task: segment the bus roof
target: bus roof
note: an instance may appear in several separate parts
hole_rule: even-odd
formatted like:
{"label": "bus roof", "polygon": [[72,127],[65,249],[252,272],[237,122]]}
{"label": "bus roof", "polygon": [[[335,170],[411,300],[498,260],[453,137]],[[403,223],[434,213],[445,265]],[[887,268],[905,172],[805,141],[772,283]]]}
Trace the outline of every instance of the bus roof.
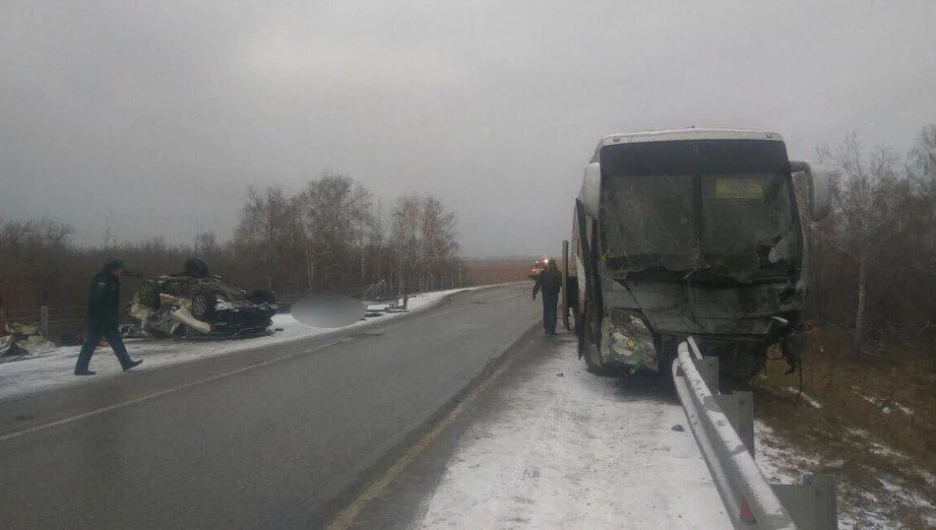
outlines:
{"label": "bus roof", "polygon": [[708,140],[737,139],[760,140],[783,141],[782,136],[777,133],[753,129],[727,128],[687,128],[683,129],[673,129],[611,134],[602,138],[597,147],[598,150],[604,146],[625,143],[671,141],[686,140]]}

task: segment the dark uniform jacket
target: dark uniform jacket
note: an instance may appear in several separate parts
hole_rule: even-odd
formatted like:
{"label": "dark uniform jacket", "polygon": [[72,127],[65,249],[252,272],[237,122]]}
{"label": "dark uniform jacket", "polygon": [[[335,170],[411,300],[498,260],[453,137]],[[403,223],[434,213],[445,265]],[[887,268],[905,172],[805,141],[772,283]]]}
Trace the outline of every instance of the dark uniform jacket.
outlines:
{"label": "dark uniform jacket", "polygon": [[90,284],[88,301],[87,320],[88,331],[98,333],[108,333],[118,330],[118,321],[120,290],[120,283],[119,278],[114,277],[109,270],[102,270],[94,276]]}
{"label": "dark uniform jacket", "polygon": [[542,296],[544,303],[548,301],[554,301],[558,300],[558,295],[560,291],[562,282],[562,275],[557,268],[548,268],[541,271],[537,277],[533,292],[534,298],[538,292],[542,290]]}

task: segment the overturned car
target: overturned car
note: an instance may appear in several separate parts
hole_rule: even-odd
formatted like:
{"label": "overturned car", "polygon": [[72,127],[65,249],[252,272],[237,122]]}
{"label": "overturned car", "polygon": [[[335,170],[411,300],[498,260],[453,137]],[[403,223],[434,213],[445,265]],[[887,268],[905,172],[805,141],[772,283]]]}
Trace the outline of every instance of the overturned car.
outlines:
{"label": "overturned car", "polygon": [[130,312],[130,317],[139,322],[143,335],[194,338],[235,338],[265,334],[272,324],[271,318],[277,311],[274,296],[268,291],[258,290],[249,295],[244,289],[223,282],[219,277],[210,275],[204,262],[188,260],[184,272],[145,280],[133,297]]}

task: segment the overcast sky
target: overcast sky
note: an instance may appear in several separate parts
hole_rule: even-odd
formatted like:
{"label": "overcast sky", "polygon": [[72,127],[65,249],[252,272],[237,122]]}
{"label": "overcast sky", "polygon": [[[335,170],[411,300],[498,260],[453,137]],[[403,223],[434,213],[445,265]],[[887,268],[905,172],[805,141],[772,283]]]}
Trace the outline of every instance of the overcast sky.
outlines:
{"label": "overcast sky", "polygon": [[398,194],[411,192],[436,194],[456,214],[464,255],[479,256],[555,253],[572,228],[571,210],[584,168],[600,136],[615,132],[694,125],[757,127],[784,134],[791,158],[810,158],[817,143],[836,142],[853,130],[867,146],[885,144],[905,153],[922,125],[936,122],[936,1],[715,2],[579,1],[410,1],[387,7],[378,1],[284,2],[5,0],[0,7],[0,219],[27,219],[49,214],[74,225],[78,244],[101,245],[108,214],[122,242],[161,235],[171,242],[191,242],[197,228],[215,230],[222,239],[230,238],[248,185],[280,185],[293,192],[327,168],[356,178],[383,200],[385,211]]}

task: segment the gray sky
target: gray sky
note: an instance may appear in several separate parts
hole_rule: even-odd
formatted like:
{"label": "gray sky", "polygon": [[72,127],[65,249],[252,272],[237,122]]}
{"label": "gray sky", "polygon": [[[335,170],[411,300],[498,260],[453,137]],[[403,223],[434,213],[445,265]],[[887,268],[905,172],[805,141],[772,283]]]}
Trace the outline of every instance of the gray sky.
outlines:
{"label": "gray sky", "polygon": [[157,2],[8,0],[0,7],[0,218],[19,219],[50,215],[73,224],[80,244],[101,245],[108,214],[122,242],[160,235],[173,242],[191,242],[198,225],[229,239],[248,185],[281,185],[293,192],[327,168],[355,177],[382,198],[385,211],[397,194],[432,192],[456,213],[465,256],[555,253],[571,228],[571,211],[585,165],[599,137],[614,132],[693,125],[758,127],[783,133],[791,157],[810,157],[817,142],[837,142],[854,130],[866,145],[886,144],[905,152],[923,125],[936,122],[936,1],[702,2],[409,1],[385,8],[377,1],[293,2],[162,1]]}

